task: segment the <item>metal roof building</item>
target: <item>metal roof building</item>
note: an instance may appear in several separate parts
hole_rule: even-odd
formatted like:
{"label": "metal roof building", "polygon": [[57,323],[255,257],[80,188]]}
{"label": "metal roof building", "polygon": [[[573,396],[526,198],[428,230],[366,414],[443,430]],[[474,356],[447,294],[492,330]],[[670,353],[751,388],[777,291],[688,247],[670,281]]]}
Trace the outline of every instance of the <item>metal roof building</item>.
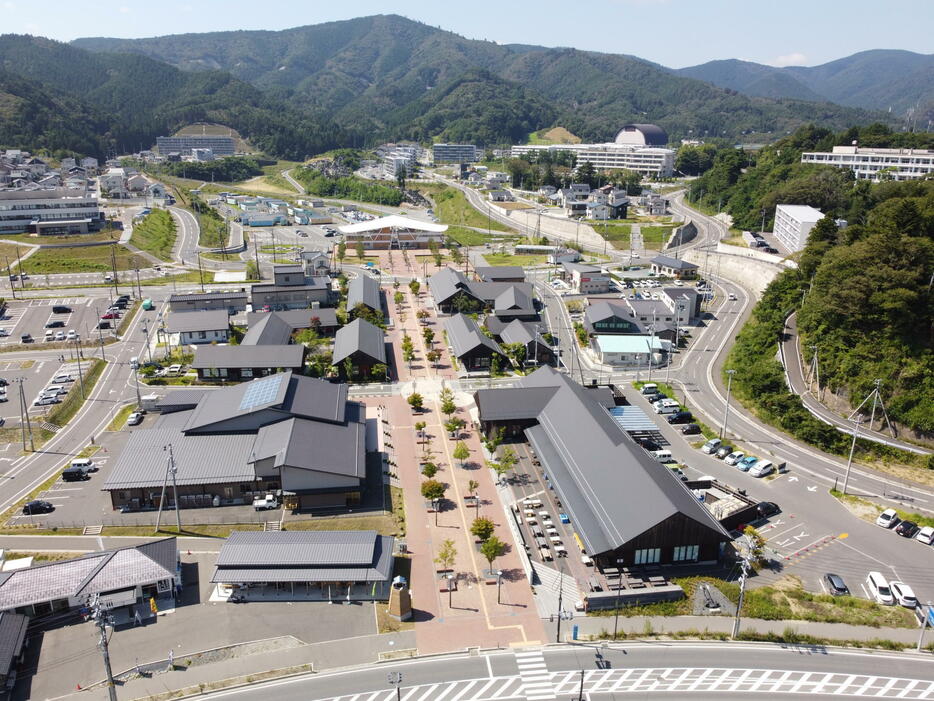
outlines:
{"label": "metal roof building", "polygon": [[293,328],[278,312],[267,312],[258,317],[255,322],[250,324],[248,330],[241,341],[241,346],[274,345],[290,345]]}
{"label": "metal roof building", "polygon": [[358,304],[363,304],[373,310],[378,312],[382,312],[381,291],[377,280],[364,273],[360,273],[348,282],[347,305],[347,310],[350,311],[354,310]]}
{"label": "metal roof building", "polygon": [[484,334],[473,318],[460,314],[456,314],[444,320],[444,329],[453,355],[468,371],[475,370],[489,369],[494,355],[500,356],[503,362],[508,364],[508,360],[498,343]]}
{"label": "metal roof building", "polygon": [[339,326],[336,316],[336,309],[328,307],[321,307],[310,309],[296,309],[271,312],[247,312],[247,325],[250,330],[266,316],[272,314],[287,322],[293,331],[301,329],[307,329],[312,327],[314,318],[318,320],[317,324],[322,332],[330,332]]}
{"label": "metal roof building", "polygon": [[352,358],[355,364],[386,364],[387,360],[385,345],[385,333],[382,329],[361,318],[358,318],[336,332],[332,360],[336,366],[347,358]]}
{"label": "metal roof building", "polygon": [[[489,429],[506,403],[520,413],[524,402],[530,405],[521,428],[539,460],[587,553],[602,567],[663,563],[714,561],[719,558],[720,546],[730,536],[669,469],[656,461],[630,439],[601,402],[564,375],[546,366],[519,380],[516,389],[486,389],[476,394],[480,419]],[[534,419],[527,418],[534,407],[539,409]],[[515,399],[509,395],[522,391]]]}
{"label": "metal roof building", "polygon": [[229,328],[230,320],[228,313],[224,310],[210,310],[197,313],[179,312],[168,313],[166,321],[166,331],[173,333],[204,331],[225,330]]}

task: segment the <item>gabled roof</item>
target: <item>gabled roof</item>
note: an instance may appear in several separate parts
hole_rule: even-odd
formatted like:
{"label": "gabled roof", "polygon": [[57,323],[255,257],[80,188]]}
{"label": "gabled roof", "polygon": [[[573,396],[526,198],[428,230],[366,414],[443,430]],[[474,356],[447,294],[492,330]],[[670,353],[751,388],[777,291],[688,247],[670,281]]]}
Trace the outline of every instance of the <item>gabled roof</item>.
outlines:
{"label": "gabled roof", "polygon": [[540,333],[535,330],[534,324],[526,323],[516,319],[505,326],[499,334],[503,343],[520,343],[527,345],[535,341],[543,345],[548,345]]}
{"label": "gabled roof", "polygon": [[365,421],[349,421],[345,424],[333,424],[298,418],[293,418],[262,427],[256,435],[249,462],[273,457],[275,468],[288,467],[361,479],[365,476]]}
{"label": "gabled roof", "polygon": [[322,327],[333,327],[338,326],[335,309],[327,307],[312,309],[300,309],[284,310],[273,312],[247,312],[247,324],[250,329],[265,316],[273,313],[288,323],[292,330],[311,328],[311,320],[317,317]]}
{"label": "gabled roof", "polygon": [[524,398],[513,399],[510,394],[531,388],[549,388],[553,390],[537,414],[538,424],[524,431],[584,543],[588,553],[599,554],[616,549],[670,517],[680,514],[714,531],[727,541],[729,536],[707,510],[669,469],[653,460],[625,434],[596,396],[552,368],[545,366],[518,381],[515,389],[485,390],[480,413],[480,421],[488,419],[483,408],[490,407],[494,415],[501,403],[516,403]]}
{"label": "gabled roof", "polygon": [[415,231],[441,233],[448,229],[448,225],[422,221],[398,215],[390,215],[370,220],[338,227],[338,231],[344,234],[375,232],[390,229],[408,231]]}
{"label": "gabled roof", "polygon": [[191,367],[195,369],[218,368],[270,368],[299,369],[303,366],[305,348],[301,345],[261,345],[257,346],[243,345],[228,345],[224,346],[202,345],[197,347]]}
{"label": "gabled roof", "polygon": [[519,278],[525,280],[525,270],[520,266],[477,266],[473,270],[480,279],[486,282],[494,282]]}
{"label": "gabled roof", "polygon": [[585,323],[592,324],[605,320],[615,316],[623,319],[627,319],[631,317],[630,310],[624,305],[601,300],[590,305],[584,310]]}
{"label": "gabled roof", "polygon": [[382,310],[381,297],[381,292],[377,280],[364,273],[360,273],[350,281],[348,285],[347,304],[347,310],[351,311],[359,304],[363,304],[373,310],[378,312]]}
{"label": "gabled roof", "polygon": [[14,660],[21,654],[29,623],[29,618],[24,615],[5,611],[0,614],[0,678],[7,677]]}
{"label": "gabled roof", "polygon": [[534,306],[531,297],[526,291],[517,284],[513,284],[508,287],[497,296],[494,301],[494,308],[495,312],[506,311],[534,311]]}
{"label": "gabled roof", "polygon": [[224,330],[229,328],[230,320],[226,310],[212,310],[210,311],[189,311],[168,313],[166,323],[166,330],[170,333],[175,333]]}
{"label": "gabled roof", "polygon": [[355,353],[361,353],[378,363],[386,364],[385,335],[382,329],[361,318],[357,318],[353,322],[336,331],[332,360],[335,365]]}
{"label": "gabled roof", "polygon": [[174,577],[177,555],[175,537],[139,545],[91,553],[75,559],[52,562],[5,573],[0,581],[0,610],[7,610],[58,599],[72,598],[83,599],[99,593],[153,583]]}
{"label": "gabled roof", "polygon": [[255,323],[251,324],[240,345],[247,346],[289,345],[293,328],[286,320],[275,312],[268,312],[263,314]]}
{"label": "gabled roof", "polygon": [[247,532],[233,531],[219,553],[212,582],[238,583],[259,582],[375,582],[389,580],[392,570],[394,539],[390,536],[380,536],[376,531],[291,531]]}
{"label": "gabled roof", "polygon": [[660,255],[655,257],[651,261],[651,263],[659,266],[666,267],[678,270],[691,270],[698,269],[698,265],[679,259],[668,256]]}
{"label": "gabled roof", "polygon": [[504,356],[504,354],[500,346],[492,339],[483,334],[476,322],[471,318],[461,314],[456,314],[443,321],[448,341],[452,348],[455,357],[461,357],[478,348],[483,347]]}
{"label": "gabled roof", "polygon": [[440,270],[428,278],[428,284],[429,290],[436,304],[441,304],[452,298],[460,291],[466,291],[468,284],[468,279],[459,271],[450,267],[445,267]]}
{"label": "gabled roof", "polygon": [[596,273],[600,273],[600,268],[596,266],[566,261],[561,263],[561,264],[565,271],[572,273],[577,272],[581,274]]}

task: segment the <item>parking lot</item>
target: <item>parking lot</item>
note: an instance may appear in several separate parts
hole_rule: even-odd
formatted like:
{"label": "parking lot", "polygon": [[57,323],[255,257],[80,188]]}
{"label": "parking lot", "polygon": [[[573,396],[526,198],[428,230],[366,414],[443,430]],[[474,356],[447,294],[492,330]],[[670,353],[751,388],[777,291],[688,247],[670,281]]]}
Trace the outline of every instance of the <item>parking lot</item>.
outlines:
{"label": "parking lot", "polygon": [[[6,390],[0,397],[5,397],[0,403],[0,416],[7,426],[20,425],[21,413],[19,386],[13,379],[23,377],[23,391],[30,417],[34,418],[47,413],[54,408],[55,403],[37,406],[34,404],[46,388],[52,385],[58,385],[70,391],[74,384],[79,378],[78,363],[70,358],[66,351],[64,364],[52,356],[25,361],[19,360],[3,361],[0,355],[0,377],[7,381],[8,385],[2,388]],[[64,375],[70,376],[73,380],[57,383],[53,381],[55,377]],[[82,360],[82,369],[87,368],[87,363]],[[62,393],[61,398],[68,394]]]}
{"label": "parking lot", "polygon": [[[105,313],[111,302],[108,297],[65,297],[57,298],[25,300],[21,301],[8,300],[6,312],[0,322],[0,329],[8,335],[0,336],[0,345],[22,345],[22,335],[29,333],[36,343],[44,342],[46,331],[61,332],[64,337],[69,331],[73,330],[84,339],[93,339],[97,337],[97,325],[101,314]],[[55,306],[68,307],[71,311],[67,313],[52,313]],[[46,329],[46,324],[61,322],[60,326]]]}

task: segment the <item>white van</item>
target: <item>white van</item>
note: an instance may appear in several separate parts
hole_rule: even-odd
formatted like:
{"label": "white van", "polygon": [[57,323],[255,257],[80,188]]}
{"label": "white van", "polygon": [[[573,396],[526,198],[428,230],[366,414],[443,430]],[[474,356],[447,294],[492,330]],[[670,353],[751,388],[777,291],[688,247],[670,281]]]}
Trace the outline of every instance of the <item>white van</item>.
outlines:
{"label": "white van", "polygon": [[657,461],[661,463],[670,463],[675,461],[670,450],[660,449],[661,450],[650,451],[650,455]]}
{"label": "white van", "polygon": [[753,477],[763,477],[771,474],[774,470],[774,466],[772,462],[764,459],[759,459],[749,471],[749,475]]}
{"label": "white van", "polygon": [[81,469],[86,472],[91,472],[95,470],[93,461],[89,458],[75,458],[71,463],[71,468]]}
{"label": "white van", "polygon": [[870,593],[877,603],[885,605],[895,605],[895,600],[888,582],[881,573],[872,570],[867,577],[867,586]]}
{"label": "white van", "polygon": [[654,409],[657,414],[667,414],[674,413],[680,410],[680,406],[677,401],[670,399],[664,399],[654,404]]}
{"label": "white van", "polygon": [[641,394],[646,395],[655,393],[659,390],[657,384],[651,383],[647,383],[642,386],[641,390]]}
{"label": "white van", "polygon": [[165,374],[168,376],[177,376],[181,373],[182,369],[182,365],[178,364],[173,364],[167,368]]}
{"label": "white van", "polygon": [[134,356],[130,359],[129,363],[131,368],[136,369],[140,368],[139,367],[139,358]]}

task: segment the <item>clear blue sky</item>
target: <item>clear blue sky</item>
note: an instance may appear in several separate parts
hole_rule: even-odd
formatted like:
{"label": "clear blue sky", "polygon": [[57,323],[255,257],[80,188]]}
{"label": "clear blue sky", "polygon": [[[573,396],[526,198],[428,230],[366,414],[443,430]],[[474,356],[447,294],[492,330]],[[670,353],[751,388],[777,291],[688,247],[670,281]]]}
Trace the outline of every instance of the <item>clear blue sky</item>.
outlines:
{"label": "clear blue sky", "polygon": [[630,54],[672,67],[681,67],[723,58],[738,58],[775,65],[815,65],[871,48],[899,48],[924,53],[934,52],[934,0],[681,0],[598,0],[578,3],[554,0],[411,0],[395,3],[361,0],[351,3],[317,0],[163,0],[145,2],[125,0],[0,0],[0,32],[35,34],[65,41],[84,36],[144,37],[179,33],[247,29],[273,30],[381,13],[395,13],[472,38],[508,43],[524,43]]}

